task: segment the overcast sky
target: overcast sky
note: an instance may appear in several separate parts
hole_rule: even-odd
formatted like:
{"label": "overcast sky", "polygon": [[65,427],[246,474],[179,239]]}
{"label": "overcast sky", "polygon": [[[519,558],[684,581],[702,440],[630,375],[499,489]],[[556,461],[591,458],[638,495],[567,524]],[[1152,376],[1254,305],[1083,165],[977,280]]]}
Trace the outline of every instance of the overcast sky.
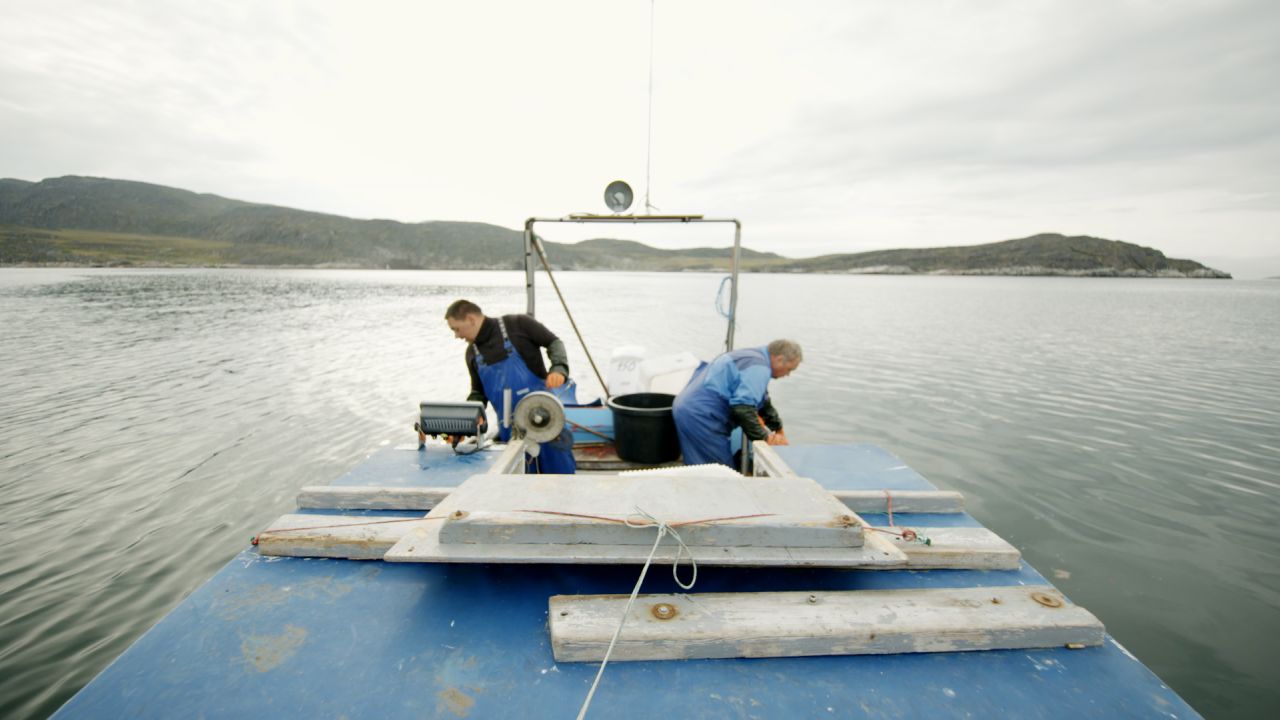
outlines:
{"label": "overcast sky", "polygon": [[621,177],[662,211],[740,217],[747,246],[795,257],[896,247],[974,244],[1051,231],[1119,239],[1155,247],[1170,255],[1234,266],[1244,257],[1280,256],[1280,0],[1011,1],[657,2],[653,13],[652,150],[648,157],[650,2],[643,0],[564,2],[467,2],[0,0],[0,176],[33,180],[71,174],[140,180],[243,199],[365,218],[484,221],[518,228],[526,217],[603,211],[603,187]]}

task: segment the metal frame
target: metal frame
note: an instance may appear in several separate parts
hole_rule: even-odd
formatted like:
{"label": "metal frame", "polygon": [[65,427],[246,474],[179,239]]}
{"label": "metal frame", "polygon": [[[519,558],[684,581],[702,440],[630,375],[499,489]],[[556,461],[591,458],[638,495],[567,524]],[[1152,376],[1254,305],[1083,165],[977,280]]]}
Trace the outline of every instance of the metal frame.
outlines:
{"label": "metal frame", "polygon": [[741,247],[741,222],[734,218],[706,218],[700,215],[606,215],[575,214],[559,218],[542,218],[532,217],[526,220],[524,232],[525,255],[524,259],[526,282],[527,314],[535,315],[535,235],[532,229],[536,223],[614,224],[621,223],[641,224],[660,223],[732,223],[735,229],[731,265],[731,288],[728,325],[725,342],[725,351],[732,351],[734,341]]}

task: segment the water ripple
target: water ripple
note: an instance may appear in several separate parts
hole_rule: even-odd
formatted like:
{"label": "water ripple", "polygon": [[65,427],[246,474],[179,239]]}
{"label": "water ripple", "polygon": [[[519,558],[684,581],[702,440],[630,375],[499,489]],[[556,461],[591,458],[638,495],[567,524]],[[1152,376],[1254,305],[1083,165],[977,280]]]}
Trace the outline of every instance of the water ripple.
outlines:
{"label": "water ripple", "polygon": [[[994,278],[801,277],[752,275],[743,279],[739,346],[790,335],[803,343],[807,359],[796,374],[772,387],[790,436],[798,442],[873,442],[888,448],[941,487],[965,491],[970,512],[1016,545],[1042,572],[1067,571],[1058,584],[1207,716],[1246,716],[1280,701],[1266,676],[1280,658],[1273,646],[1255,641],[1280,632],[1276,491],[1280,478],[1280,284]],[[7,401],[0,422],[0,542],[16,551],[0,559],[0,716],[44,717],[245,545],[247,538],[291,507],[297,488],[337,478],[382,440],[407,441],[419,399],[465,397],[468,388],[458,343],[440,320],[447,302],[465,295],[495,314],[524,309],[522,274],[328,271],[0,271],[0,391]],[[623,344],[643,344],[654,354],[687,350],[709,358],[723,343],[724,326],[713,307],[719,276],[565,273],[559,280],[598,361]],[[565,338],[584,395],[600,392],[562,309],[543,292],[538,315]]]}

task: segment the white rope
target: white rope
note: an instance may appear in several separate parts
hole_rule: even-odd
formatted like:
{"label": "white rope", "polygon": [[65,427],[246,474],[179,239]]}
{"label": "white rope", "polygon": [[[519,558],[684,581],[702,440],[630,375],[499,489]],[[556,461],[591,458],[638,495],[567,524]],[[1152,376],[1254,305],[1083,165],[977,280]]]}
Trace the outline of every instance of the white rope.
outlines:
{"label": "white rope", "polygon": [[[584,719],[594,695],[598,687],[605,669],[642,585],[654,557],[664,537],[669,534],[678,542],[678,548],[672,569],[674,581],[685,590],[691,590],[697,580],[697,564],[680,535],[665,522],[659,520],[636,506],[636,513],[651,522],[643,524],[633,524],[629,517],[623,521],[627,527],[638,528],[655,527],[659,530],[657,537],[635,585],[591,687],[577,716],[578,720]],[[682,554],[687,555],[692,567],[692,577],[688,584],[682,583],[677,572]]]}
{"label": "white rope", "polygon": [[[647,524],[633,524],[629,517],[624,519],[624,524],[629,527],[636,528],[655,527],[659,528],[659,535],[655,544],[655,549],[665,534],[670,534],[678,544],[677,553],[672,566],[673,578],[677,585],[686,590],[691,590],[697,580],[697,564],[691,553],[679,534],[666,523],[659,520],[636,506],[636,513],[651,522]],[[687,556],[690,562],[692,573],[691,579],[688,584],[683,583],[678,576],[678,569],[682,555]],[[652,559],[652,552],[649,559]]]}

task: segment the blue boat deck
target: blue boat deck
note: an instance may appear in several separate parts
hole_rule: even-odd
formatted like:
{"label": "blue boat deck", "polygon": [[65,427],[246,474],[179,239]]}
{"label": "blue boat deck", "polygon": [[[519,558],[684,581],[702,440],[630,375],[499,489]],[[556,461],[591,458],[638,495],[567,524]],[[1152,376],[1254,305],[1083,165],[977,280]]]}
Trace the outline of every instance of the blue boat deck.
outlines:
{"label": "blue boat deck", "polygon": [[[54,715],[59,718],[148,717],[271,718],[575,717],[594,676],[597,663],[555,663],[547,627],[547,600],[557,594],[630,593],[639,569],[633,566],[392,564],[383,562],[263,557],[247,548],[155,626]],[[590,710],[594,717],[684,718],[763,717],[972,718],[1199,717],[1194,710],[1110,637],[1100,647],[892,655],[610,663]],[[703,568],[694,592],[883,589],[1050,584],[1025,562],[1018,571],[876,571]],[[932,485],[890,453],[869,444],[777,447],[790,467],[832,489],[933,489]],[[496,457],[492,452],[462,457],[437,444],[424,451],[388,448],[374,454],[334,484],[392,486],[455,486]],[[979,525],[969,514],[928,515],[895,513],[898,525]],[[643,592],[679,592],[667,572],[650,572]],[[871,524],[887,524],[885,516],[863,515]]]}

